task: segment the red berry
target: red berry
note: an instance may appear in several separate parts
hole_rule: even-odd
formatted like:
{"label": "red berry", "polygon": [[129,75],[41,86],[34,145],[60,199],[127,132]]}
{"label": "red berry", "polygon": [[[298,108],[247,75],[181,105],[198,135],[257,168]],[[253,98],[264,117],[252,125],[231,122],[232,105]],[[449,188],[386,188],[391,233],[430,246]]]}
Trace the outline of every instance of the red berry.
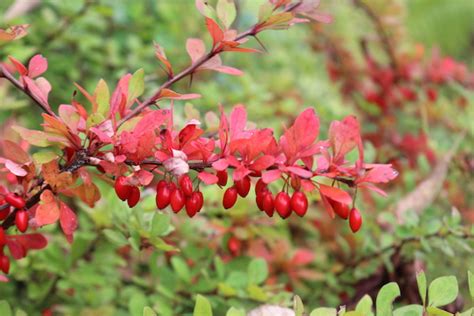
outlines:
{"label": "red berry", "polygon": [[134,186],[133,185],[130,189],[130,193],[128,197],[127,202],[129,207],[132,208],[135,206],[136,206],[140,199],[140,191],[138,187]]}
{"label": "red berry", "polygon": [[220,171],[218,171],[216,175],[217,175],[218,179],[218,185],[223,186],[225,186],[227,183],[228,179],[228,175],[226,171],[224,170]]}
{"label": "red berry", "polygon": [[180,177],[179,182],[180,187],[182,190],[183,194],[187,197],[191,196],[193,192],[193,186],[192,181],[188,175],[187,174]]}
{"label": "red berry", "polygon": [[264,210],[263,203],[263,201],[266,193],[267,195],[268,191],[266,188],[258,193],[257,192],[256,199],[256,203],[259,209],[262,211]]}
{"label": "red berry", "polygon": [[199,198],[197,192],[193,192],[191,196],[186,198],[185,206],[186,212],[188,216],[192,218],[199,210]]}
{"label": "red berry", "polygon": [[267,188],[267,184],[262,181],[264,180],[260,179],[259,179],[256,184],[255,187],[255,192],[257,196],[262,190],[263,190]]}
{"label": "red berry", "polygon": [[13,193],[8,193],[5,197],[5,201],[9,204],[15,208],[21,209],[21,208],[25,207],[26,204],[24,199],[21,197]]}
{"label": "red berry", "polygon": [[118,197],[123,201],[127,200],[131,192],[131,187],[128,183],[126,177],[122,176],[119,176],[116,180],[114,185],[115,191]]}
{"label": "red berry", "polygon": [[349,218],[349,222],[351,230],[355,233],[359,230],[362,224],[362,218],[360,213],[356,208],[352,208],[350,212]]}
{"label": "red berry", "polygon": [[27,212],[24,210],[19,210],[16,212],[15,219],[15,224],[18,229],[20,232],[24,232],[27,230],[28,226],[28,220],[29,220]]}
{"label": "red berry", "polygon": [[4,255],[0,257],[0,270],[1,270],[6,274],[10,273],[9,272],[10,267],[10,263],[9,258],[5,255]]}
{"label": "red berry", "polygon": [[156,196],[156,204],[157,208],[161,210],[165,208],[169,205],[170,201],[171,193],[172,193],[169,185],[165,182],[165,185],[159,185],[157,186],[158,188]]}
{"label": "red berry", "polygon": [[237,200],[237,196],[238,194],[237,190],[234,186],[229,188],[225,191],[223,198],[223,205],[225,209],[227,209],[232,208],[235,204]]}
{"label": "red berry", "polygon": [[334,211],[339,217],[343,219],[347,219],[349,217],[350,209],[349,205],[341,203],[337,201],[333,200],[329,200],[329,202],[332,207]]}
{"label": "red berry", "polygon": [[250,177],[247,176],[242,179],[238,181],[235,181],[235,186],[239,195],[242,197],[246,197],[248,195],[251,186]]}
{"label": "red berry", "polygon": [[[0,221],[4,220],[9,214],[10,212],[10,207],[9,206],[5,207],[6,208],[0,210]],[[0,207],[2,207],[1,205]]]}
{"label": "red berry", "polygon": [[429,101],[434,102],[438,99],[437,98],[438,95],[436,90],[432,88],[428,88],[427,90],[426,88],[426,94]]}
{"label": "red berry", "polygon": [[299,191],[295,191],[292,196],[291,201],[291,208],[295,213],[301,217],[302,217],[306,214],[308,207],[308,201],[306,196],[303,192]]}
{"label": "red berry", "polygon": [[200,212],[201,208],[202,209],[204,202],[204,200],[202,192],[198,191],[193,193],[193,194],[197,196],[196,197],[198,201],[198,205],[197,212]]}
{"label": "red berry", "polygon": [[180,190],[182,189],[176,189],[171,193],[170,200],[171,207],[174,213],[177,213],[182,209],[185,204],[185,198],[183,192]]}
{"label": "red berry", "polygon": [[236,237],[235,236],[231,236],[228,240],[227,245],[229,252],[231,252],[232,255],[237,256],[240,252],[242,245],[241,241]]}
{"label": "red berry", "polygon": [[276,210],[280,216],[284,219],[288,218],[290,216],[291,212],[291,200],[288,194],[287,193],[282,191],[277,194],[275,198],[274,205]]}
{"label": "red berry", "polygon": [[274,212],[274,202],[272,194],[270,191],[264,193],[263,201],[262,203],[263,209],[268,216],[271,217],[273,216]]}
{"label": "red berry", "polygon": [[165,180],[160,180],[157,184],[156,189],[157,193],[160,189],[161,188],[169,185],[168,184]]}
{"label": "red berry", "polygon": [[0,227],[0,248],[4,246],[6,243],[6,235],[4,230],[3,227]]}

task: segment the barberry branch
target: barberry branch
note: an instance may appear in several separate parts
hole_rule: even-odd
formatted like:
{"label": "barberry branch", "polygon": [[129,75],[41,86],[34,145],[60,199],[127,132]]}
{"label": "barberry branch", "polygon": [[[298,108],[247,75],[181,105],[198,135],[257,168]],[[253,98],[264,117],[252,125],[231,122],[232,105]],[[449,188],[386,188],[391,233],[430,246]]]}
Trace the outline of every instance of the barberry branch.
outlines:
{"label": "barberry branch", "polygon": [[[223,50],[218,48],[213,48],[213,49],[176,75],[170,78],[160,86],[156,92],[150,97],[130,112],[118,123],[117,128],[118,128],[127,121],[137,115],[141,112],[146,108],[154,104],[159,97],[162,91],[168,88],[177,82],[191,75],[196,72],[198,68],[215,56],[223,52]],[[252,37],[256,38],[256,34],[259,32],[258,27],[258,23],[245,31],[237,35],[233,41],[237,42],[248,37]],[[294,10],[301,5],[302,1],[298,1],[284,10],[284,12],[290,12]]]}
{"label": "barberry branch", "polygon": [[33,94],[22,84],[2,65],[0,65],[0,78],[3,78],[7,80],[15,87],[26,95],[37,105],[46,113],[52,116],[56,116],[54,112],[50,109],[49,105],[44,103],[40,98]]}

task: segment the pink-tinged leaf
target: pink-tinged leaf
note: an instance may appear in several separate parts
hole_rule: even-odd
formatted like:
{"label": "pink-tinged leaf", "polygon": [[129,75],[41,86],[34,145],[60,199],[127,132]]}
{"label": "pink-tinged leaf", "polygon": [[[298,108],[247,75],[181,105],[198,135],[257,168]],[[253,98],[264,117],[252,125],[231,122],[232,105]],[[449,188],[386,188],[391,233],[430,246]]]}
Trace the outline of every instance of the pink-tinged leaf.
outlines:
{"label": "pink-tinged leaf", "polygon": [[13,257],[18,260],[26,256],[27,251],[31,249],[36,250],[44,249],[47,245],[47,240],[42,234],[36,233],[31,234],[13,235],[7,235],[7,245]]}
{"label": "pink-tinged leaf", "polygon": [[373,167],[367,171],[364,175],[356,179],[356,184],[365,182],[374,183],[386,183],[392,180],[398,176],[398,172],[394,169],[391,164],[382,164],[378,165],[370,165]]}
{"label": "pink-tinged leaf", "polygon": [[19,61],[13,57],[12,56],[8,56],[9,60],[12,62],[16,69],[19,73],[22,76],[26,76],[28,73],[28,71],[26,67]]}
{"label": "pink-tinged leaf", "polygon": [[198,178],[205,183],[205,184],[210,185],[214,184],[218,182],[218,178],[216,175],[203,171],[198,174]]}
{"label": "pink-tinged leaf", "polygon": [[247,134],[246,132],[245,134],[245,129],[247,122],[247,113],[245,109],[242,105],[239,105],[234,107],[230,115],[230,139],[233,140],[241,138],[246,138]]}
{"label": "pink-tinged leaf", "polygon": [[186,48],[189,55],[193,63],[194,62],[195,62],[203,56],[204,56],[206,52],[204,43],[201,39],[191,38],[187,40],[186,44]]}
{"label": "pink-tinged leaf", "polygon": [[21,25],[17,25],[9,27],[6,30],[0,29],[0,41],[6,41],[6,42],[14,40],[19,39],[27,35],[27,28],[30,26],[27,24],[23,24]]}
{"label": "pink-tinged leaf", "polygon": [[26,129],[20,126],[13,126],[12,129],[16,131],[20,136],[20,137],[28,143],[34,146],[41,147],[47,147],[51,145],[51,144],[47,139],[49,135],[49,134],[42,131],[32,130]]}
{"label": "pink-tinged leaf", "polygon": [[169,89],[163,89],[160,93],[158,99],[165,99],[184,100],[189,100],[199,98],[202,96],[199,94],[181,94],[176,92]]}
{"label": "pink-tinged leaf", "polygon": [[9,171],[17,176],[21,176],[22,177],[27,175],[27,171],[26,170],[22,168],[22,166],[12,161],[7,159],[5,162],[5,166]]}
{"label": "pink-tinged leaf", "polygon": [[224,38],[224,33],[217,23],[212,19],[210,18],[206,18],[206,25],[209,32],[213,40],[213,47],[215,47],[217,43],[220,43]]}
{"label": "pink-tinged leaf", "polygon": [[60,210],[58,204],[54,195],[50,190],[45,190],[40,197],[41,201],[36,210],[35,216],[36,224],[40,226],[46,225],[54,223],[59,219],[60,215]]}
{"label": "pink-tinged leaf", "polygon": [[382,196],[385,197],[387,197],[388,196],[386,192],[379,188],[369,183],[364,183],[359,185],[358,184],[358,188],[361,188],[370,190],[377,193]]}
{"label": "pink-tinged leaf", "polygon": [[273,156],[269,155],[265,155],[260,157],[251,164],[250,168],[255,171],[261,171],[265,170],[274,164],[275,160],[275,159]]}
{"label": "pink-tinged leaf", "polygon": [[302,179],[301,181],[301,185],[304,191],[308,192],[312,192],[313,191],[317,188],[315,184],[311,181],[310,180],[306,180]]}
{"label": "pink-tinged leaf", "polygon": [[344,204],[349,205],[352,203],[352,197],[345,191],[341,189],[335,187],[323,185],[324,184],[319,184],[319,189],[321,196],[324,196],[330,199]]}
{"label": "pink-tinged leaf", "polygon": [[306,16],[317,22],[319,22],[327,24],[332,23],[333,19],[333,18],[331,15],[324,13],[316,11],[306,14],[303,14]]}
{"label": "pink-tinged leaf", "polygon": [[136,171],[135,175],[137,178],[140,185],[145,186],[149,185],[153,179],[154,177],[152,173],[148,171],[144,170],[141,170],[137,172]]}
{"label": "pink-tinged leaf", "polygon": [[128,90],[130,79],[133,76],[129,73],[121,78],[118,83],[111,97],[110,102],[110,111],[111,117],[115,118],[116,113],[119,113],[123,114],[127,102],[128,96]]}
{"label": "pink-tinged leaf", "polygon": [[137,124],[133,131],[134,137],[137,137],[145,133],[150,131],[154,131],[154,130],[162,125],[166,124],[170,117],[170,111],[167,109],[163,109],[159,110],[155,110],[147,113]]}
{"label": "pink-tinged leaf", "polygon": [[48,68],[48,64],[47,60],[43,56],[38,54],[31,58],[29,62],[28,69],[28,75],[30,78],[34,78],[39,76],[44,73],[47,69]]}
{"label": "pink-tinged leaf", "polygon": [[[46,86],[43,80],[42,87],[43,88],[45,88],[45,92],[37,85],[35,81],[28,77],[22,77],[25,81],[26,88],[41,101],[43,105],[47,107],[49,110],[48,95],[49,92]],[[50,91],[50,87],[49,85],[49,89]]]}
{"label": "pink-tinged leaf", "polygon": [[311,178],[313,175],[314,174],[310,171],[297,166],[288,166],[290,167],[286,167],[286,170],[300,177],[305,178]]}
{"label": "pink-tinged leaf", "polygon": [[251,173],[251,171],[247,169],[247,168],[243,166],[240,166],[236,168],[233,173],[233,180],[235,181],[239,181],[243,179],[245,177]]}
{"label": "pink-tinged leaf", "polygon": [[281,171],[277,169],[273,170],[271,170],[264,173],[263,172],[262,178],[263,182],[268,184],[277,180],[281,177]]}
{"label": "pink-tinged leaf", "polygon": [[61,228],[66,236],[72,236],[76,229],[77,229],[78,223],[76,214],[70,209],[68,205],[61,201],[60,204],[60,217],[59,219]]}
{"label": "pink-tinged leaf", "polygon": [[8,140],[4,140],[2,145],[3,149],[3,156],[8,159],[12,161],[20,164],[24,164],[30,162],[31,160],[29,155],[25,152],[21,146],[16,143],[13,142]]}
{"label": "pink-tinged leaf", "polygon": [[222,66],[216,67],[218,68],[213,68],[213,70],[223,73],[236,76],[240,76],[244,74],[243,71],[233,67],[221,65]]}
{"label": "pink-tinged leaf", "polygon": [[294,265],[301,266],[306,265],[310,263],[314,260],[315,256],[313,251],[308,250],[304,249],[298,249],[295,253],[291,261]]}
{"label": "pink-tinged leaf", "polygon": [[215,170],[220,171],[224,170],[228,168],[229,164],[226,159],[220,159],[216,161],[212,164],[212,166]]}
{"label": "pink-tinged leaf", "polygon": [[8,283],[9,281],[8,277],[4,276],[6,275],[1,274],[0,277],[0,282],[4,283]]}
{"label": "pink-tinged leaf", "polygon": [[155,54],[156,58],[164,64],[166,68],[166,72],[169,76],[173,76],[173,70],[171,64],[167,58],[164,49],[157,43],[155,43],[154,46],[155,50]]}
{"label": "pink-tinged leaf", "polygon": [[359,151],[359,162],[363,162],[363,150],[362,141],[360,135],[360,128],[359,124],[357,120],[354,116],[348,116],[342,121],[333,121],[330,126],[329,133],[329,139],[331,147],[333,151],[334,159],[333,157],[334,163],[338,164],[342,163],[346,154],[352,150],[357,147]]}
{"label": "pink-tinged leaf", "polygon": [[74,83],[74,84],[78,90],[82,93],[91,104],[95,109],[97,106],[95,98],[86,91],[83,87],[76,83]]}

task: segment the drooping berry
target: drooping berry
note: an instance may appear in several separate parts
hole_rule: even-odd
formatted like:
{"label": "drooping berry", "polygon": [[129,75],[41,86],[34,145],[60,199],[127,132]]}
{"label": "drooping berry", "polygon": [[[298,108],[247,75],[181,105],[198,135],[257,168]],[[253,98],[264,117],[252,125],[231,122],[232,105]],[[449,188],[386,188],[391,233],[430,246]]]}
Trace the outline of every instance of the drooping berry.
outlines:
{"label": "drooping berry", "polygon": [[267,195],[268,191],[268,188],[267,190],[266,188],[258,193],[257,192],[256,199],[256,203],[259,209],[262,211],[264,210],[263,203],[263,201],[266,193]]}
{"label": "drooping berry", "polygon": [[158,185],[157,187],[156,200],[155,198],[157,208],[161,210],[165,208],[170,204],[171,190],[169,185],[165,182],[165,185]]}
{"label": "drooping berry", "polygon": [[329,202],[332,207],[334,211],[339,217],[343,219],[347,219],[349,217],[350,209],[349,205],[341,203],[337,201],[333,200],[329,200]]}
{"label": "drooping berry", "polygon": [[235,186],[239,195],[242,197],[246,197],[248,194],[250,190],[251,185],[250,178],[251,177],[247,176],[238,181],[235,181]]}
{"label": "drooping berry", "polygon": [[431,102],[435,102],[437,99],[437,95],[438,97],[437,91],[433,88],[429,88],[425,90],[427,98]]}
{"label": "drooping berry", "polygon": [[262,181],[264,180],[260,179],[259,179],[256,184],[255,187],[255,192],[257,196],[261,191],[262,191],[267,188],[267,184]]}
{"label": "drooping berry", "polygon": [[15,224],[18,229],[20,232],[24,232],[27,230],[28,226],[28,220],[29,220],[27,212],[24,210],[19,210],[16,212],[15,219]]}
{"label": "drooping berry", "polygon": [[192,218],[199,210],[199,200],[197,192],[193,192],[192,195],[186,198],[185,207],[187,215]]}
{"label": "drooping berry", "polygon": [[140,191],[138,187],[136,186],[132,186],[130,189],[130,193],[127,200],[127,203],[130,208],[132,208],[135,206],[136,206],[140,199]]}
{"label": "drooping berry", "polygon": [[0,227],[0,248],[6,244],[6,235],[4,230],[3,227]]}
{"label": "drooping berry", "polygon": [[231,236],[228,240],[227,245],[229,251],[233,256],[237,256],[240,252],[242,245],[241,241],[236,237],[235,236]]}
{"label": "drooping berry", "polygon": [[13,193],[8,193],[5,197],[5,201],[9,204],[15,208],[20,209],[24,207],[25,207],[26,204],[24,199],[21,197]]}
{"label": "drooping berry", "polygon": [[167,181],[166,181],[162,179],[162,180],[159,181],[156,186],[156,190],[157,192],[163,187],[168,186],[168,185]]}
{"label": "drooping berry", "polygon": [[5,207],[5,208],[0,210],[0,221],[4,220],[9,214],[10,212],[10,207],[8,206],[9,207]]}
{"label": "drooping berry", "polygon": [[269,191],[264,193],[263,201],[262,203],[263,209],[268,216],[271,217],[273,216],[274,212],[274,202],[272,193]]}
{"label": "drooping berry", "polygon": [[115,191],[118,197],[123,201],[127,200],[131,192],[131,187],[128,183],[126,177],[122,176],[118,176],[116,180],[114,185]]}
{"label": "drooping berry", "polygon": [[197,196],[196,197],[198,201],[198,205],[197,212],[200,212],[201,208],[202,209],[204,202],[204,200],[202,192],[198,191],[197,191],[192,194]]}
{"label": "drooping berry", "polygon": [[181,176],[179,180],[179,184],[182,191],[185,196],[188,197],[192,195],[193,191],[193,186],[192,181],[188,175],[186,174],[182,176]]}
{"label": "drooping berry", "polygon": [[359,230],[362,224],[362,218],[360,213],[356,208],[352,208],[350,212],[349,218],[349,222],[351,230],[355,233]]}
{"label": "drooping berry", "polygon": [[223,207],[226,209],[232,208],[235,204],[237,200],[237,196],[238,194],[237,190],[234,186],[229,188],[225,191],[223,198]]}
{"label": "drooping berry", "polygon": [[6,274],[10,273],[9,272],[10,267],[10,263],[9,259],[6,255],[2,255],[1,257],[0,255],[0,270],[4,272]]}
{"label": "drooping berry", "polygon": [[274,203],[275,208],[279,215],[284,219],[288,218],[290,216],[291,212],[291,200],[289,196],[286,192],[281,191],[276,195]]}
{"label": "drooping berry", "polygon": [[306,196],[303,192],[299,191],[295,191],[292,196],[291,199],[291,208],[295,213],[301,217],[302,217],[306,214],[308,207],[308,201]]}
{"label": "drooping berry", "polygon": [[218,171],[216,175],[218,178],[218,185],[223,186],[225,186],[227,183],[228,179],[228,175],[226,171],[224,170],[220,171]]}
{"label": "drooping berry", "polygon": [[181,189],[176,188],[178,189],[173,190],[170,197],[170,204],[172,209],[174,213],[177,213],[184,207],[185,203],[185,197]]}

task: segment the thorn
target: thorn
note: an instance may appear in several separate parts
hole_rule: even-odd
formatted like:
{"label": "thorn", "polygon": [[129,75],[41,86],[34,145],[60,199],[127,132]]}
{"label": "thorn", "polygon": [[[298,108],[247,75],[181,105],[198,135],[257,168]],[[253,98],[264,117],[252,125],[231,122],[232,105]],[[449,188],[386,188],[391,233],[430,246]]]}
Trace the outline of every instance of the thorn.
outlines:
{"label": "thorn", "polygon": [[259,39],[256,35],[253,35],[253,36],[261,47],[267,54],[268,52],[268,51],[264,45]]}
{"label": "thorn", "polygon": [[190,79],[188,88],[191,88],[193,80],[193,73],[190,74]]}

